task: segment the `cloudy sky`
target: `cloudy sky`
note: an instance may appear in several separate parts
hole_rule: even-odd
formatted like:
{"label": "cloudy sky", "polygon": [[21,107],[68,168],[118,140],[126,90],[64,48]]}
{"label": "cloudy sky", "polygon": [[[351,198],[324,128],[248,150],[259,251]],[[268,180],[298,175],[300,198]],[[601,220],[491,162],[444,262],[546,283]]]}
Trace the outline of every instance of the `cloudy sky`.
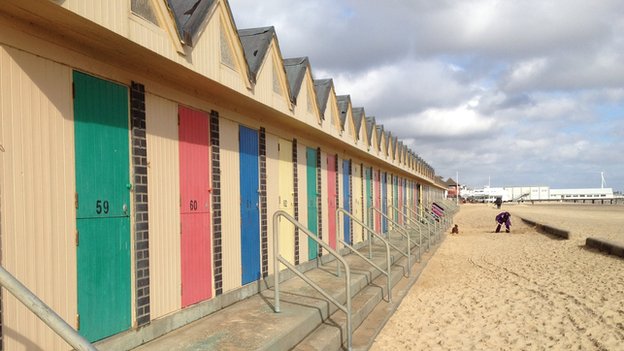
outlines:
{"label": "cloudy sky", "polygon": [[624,3],[620,0],[523,0],[381,0],[229,0],[238,29],[273,25],[276,29],[284,58],[309,56],[315,79],[333,78],[337,93],[350,95],[355,106],[364,106],[367,115],[375,117],[431,165],[440,176],[455,178],[458,171],[460,183],[476,187],[490,184],[494,186],[544,185],[554,188],[600,187],[602,171],[608,187],[624,191]]}

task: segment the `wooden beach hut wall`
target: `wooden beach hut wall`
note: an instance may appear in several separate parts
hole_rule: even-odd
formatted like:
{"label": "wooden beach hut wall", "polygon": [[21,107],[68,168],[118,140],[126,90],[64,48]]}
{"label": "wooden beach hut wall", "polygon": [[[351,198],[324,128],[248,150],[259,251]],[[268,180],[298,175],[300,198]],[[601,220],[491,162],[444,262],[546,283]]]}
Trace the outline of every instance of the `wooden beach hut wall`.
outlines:
{"label": "wooden beach hut wall", "polygon": [[[341,186],[342,192],[341,207],[353,215],[361,219],[360,209],[361,210],[358,200],[359,192],[358,190],[361,185],[358,179],[360,170],[357,166],[356,161],[346,152],[342,151],[341,155],[342,159],[342,179]],[[340,132],[341,138],[345,143],[354,144],[355,138],[351,100],[349,95],[336,96],[337,105],[339,114]],[[353,235],[354,229],[352,219],[347,216],[341,215],[340,218],[343,222],[342,226],[344,241],[351,244],[355,241]]]}
{"label": "wooden beach hut wall", "polygon": [[[381,195],[380,178],[391,172],[433,186],[432,170],[421,163],[421,172],[406,172],[400,162],[388,160],[379,151],[384,138],[371,124],[369,147],[360,147],[356,116],[347,119],[347,132],[342,134],[333,81],[324,81],[321,95],[315,85],[308,60],[300,61],[305,68],[297,95],[293,88],[272,27],[237,32],[228,3],[223,0],[201,0],[193,4],[176,0],[148,2],[148,11],[130,1],[130,11],[120,11],[120,1],[89,5],[78,1],[38,2],[7,0],[0,10],[0,147],[0,232],[2,264],[88,339],[123,338],[127,331],[177,327],[188,320],[177,313],[193,310],[197,316],[258,292],[258,280],[272,274],[272,214],[282,207],[310,226],[316,221],[319,236],[331,243],[331,210],[351,197],[354,210],[361,207],[366,190],[366,170],[371,168],[371,187]],[[2,295],[2,331],[13,331],[2,336],[3,347],[9,350],[40,349],[65,350],[69,347],[9,294]],[[121,273],[110,282],[121,288],[107,299],[102,292],[112,291],[104,282],[90,281],[83,258],[93,254],[88,247],[101,244],[89,239],[91,219],[112,230],[121,249],[113,261]],[[316,258],[307,239],[293,234],[283,246],[295,264]],[[89,140],[108,139],[110,126],[115,132],[96,166],[92,154],[86,154]],[[111,189],[88,183],[89,173],[111,181]],[[102,320],[103,311],[83,306],[88,301],[95,306],[119,306]],[[95,112],[109,109],[116,119],[107,120]],[[82,296],[92,290],[101,300],[86,300]],[[257,39],[256,46],[245,44],[246,37]],[[111,149],[124,151],[112,157]],[[100,96],[105,108],[92,96]],[[341,194],[349,184],[349,194]]]}
{"label": "wooden beach hut wall", "polygon": [[[367,200],[372,198],[372,175],[370,172],[372,166],[366,162],[360,162],[360,174],[359,178],[360,184],[360,195],[359,199],[360,205],[360,219],[364,224],[368,223],[368,208],[373,205],[371,200],[370,204]],[[366,125],[364,108],[360,107],[353,107],[353,121],[356,134],[355,139],[355,144],[360,150],[368,152],[368,138]],[[366,231],[360,226],[358,226],[363,241],[366,236]]]}
{"label": "wooden beach hut wall", "polygon": [[[298,143],[299,147],[298,160],[299,170],[298,175],[299,193],[299,219],[301,223],[306,223],[309,229],[319,237],[323,238],[323,214],[322,177],[322,162],[323,156],[320,149],[320,144],[310,138],[299,138]],[[322,121],[316,100],[310,64],[308,58],[292,58],[283,60],[289,85],[291,99],[295,104],[294,114],[296,118],[305,122],[312,127],[321,129]],[[301,234],[299,238],[299,256],[300,262],[315,259],[318,255],[318,248],[314,240]]]}

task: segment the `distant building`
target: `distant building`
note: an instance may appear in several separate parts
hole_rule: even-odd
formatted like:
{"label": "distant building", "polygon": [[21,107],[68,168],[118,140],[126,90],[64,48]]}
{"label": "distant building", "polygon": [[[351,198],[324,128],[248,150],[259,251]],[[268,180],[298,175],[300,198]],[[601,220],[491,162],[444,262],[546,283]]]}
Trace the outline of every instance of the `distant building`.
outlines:
{"label": "distant building", "polygon": [[589,188],[585,189],[550,189],[550,200],[589,200],[602,199],[614,199],[614,194],[612,188]]}
{"label": "distant building", "polygon": [[547,186],[529,186],[507,187],[486,187],[466,190],[461,190],[462,197],[484,202],[493,202],[497,197],[501,197],[504,202],[513,201],[559,201],[600,200],[615,199],[612,188],[592,188],[570,189],[551,189]]}

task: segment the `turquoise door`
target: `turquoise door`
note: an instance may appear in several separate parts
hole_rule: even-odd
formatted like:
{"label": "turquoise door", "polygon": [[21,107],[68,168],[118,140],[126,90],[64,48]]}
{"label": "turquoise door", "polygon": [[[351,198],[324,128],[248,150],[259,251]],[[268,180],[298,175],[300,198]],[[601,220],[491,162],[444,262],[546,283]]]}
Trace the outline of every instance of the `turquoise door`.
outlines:
{"label": "turquoise door", "polygon": [[[373,197],[372,174],[372,167],[370,168],[366,168],[365,172],[366,190],[366,202],[365,213],[369,213],[369,208],[373,206]],[[368,216],[371,218],[368,218],[368,223],[367,223],[369,227],[373,228],[373,216]]]}
{"label": "turquoise door", "polygon": [[242,269],[242,284],[244,285],[260,279],[260,237],[259,204],[259,139],[257,131],[240,125],[239,132],[239,149],[240,172],[239,179],[240,183],[241,209],[241,247]]}
{"label": "turquoise door", "polygon": [[[343,207],[347,212],[351,212],[350,204],[351,200],[350,187],[350,160],[343,160]],[[343,216],[344,220],[344,224],[343,227],[344,231],[343,235],[343,239],[347,244],[352,244],[351,239],[350,230],[351,218],[347,216]]]}
{"label": "turquoise door", "polygon": [[74,92],[74,116],[76,185],[77,243],[77,270],[79,329],[80,334],[90,341],[96,341],[128,329],[131,325],[130,238],[130,204],[128,106],[128,88],[78,72],[73,72]]}
{"label": "turquoise door", "polygon": [[[306,176],[307,184],[307,189],[308,229],[313,233],[318,236],[318,212],[317,173],[317,150],[312,148],[306,148],[307,164],[307,172]],[[316,258],[318,254],[318,244],[312,239],[308,237],[308,259],[312,260]]]}

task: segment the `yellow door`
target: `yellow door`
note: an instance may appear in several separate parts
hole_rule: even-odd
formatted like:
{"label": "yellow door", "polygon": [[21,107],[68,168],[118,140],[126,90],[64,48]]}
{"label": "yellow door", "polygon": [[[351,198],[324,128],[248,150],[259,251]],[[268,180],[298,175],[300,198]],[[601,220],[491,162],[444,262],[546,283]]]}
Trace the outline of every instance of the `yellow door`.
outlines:
{"label": "yellow door", "polygon": [[[279,163],[279,209],[284,211],[294,217],[294,187],[292,153],[292,143],[284,139],[279,139],[278,143]],[[290,262],[294,264],[295,244],[294,225],[285,219],[280,217],[279,232],[279,253]]]}

